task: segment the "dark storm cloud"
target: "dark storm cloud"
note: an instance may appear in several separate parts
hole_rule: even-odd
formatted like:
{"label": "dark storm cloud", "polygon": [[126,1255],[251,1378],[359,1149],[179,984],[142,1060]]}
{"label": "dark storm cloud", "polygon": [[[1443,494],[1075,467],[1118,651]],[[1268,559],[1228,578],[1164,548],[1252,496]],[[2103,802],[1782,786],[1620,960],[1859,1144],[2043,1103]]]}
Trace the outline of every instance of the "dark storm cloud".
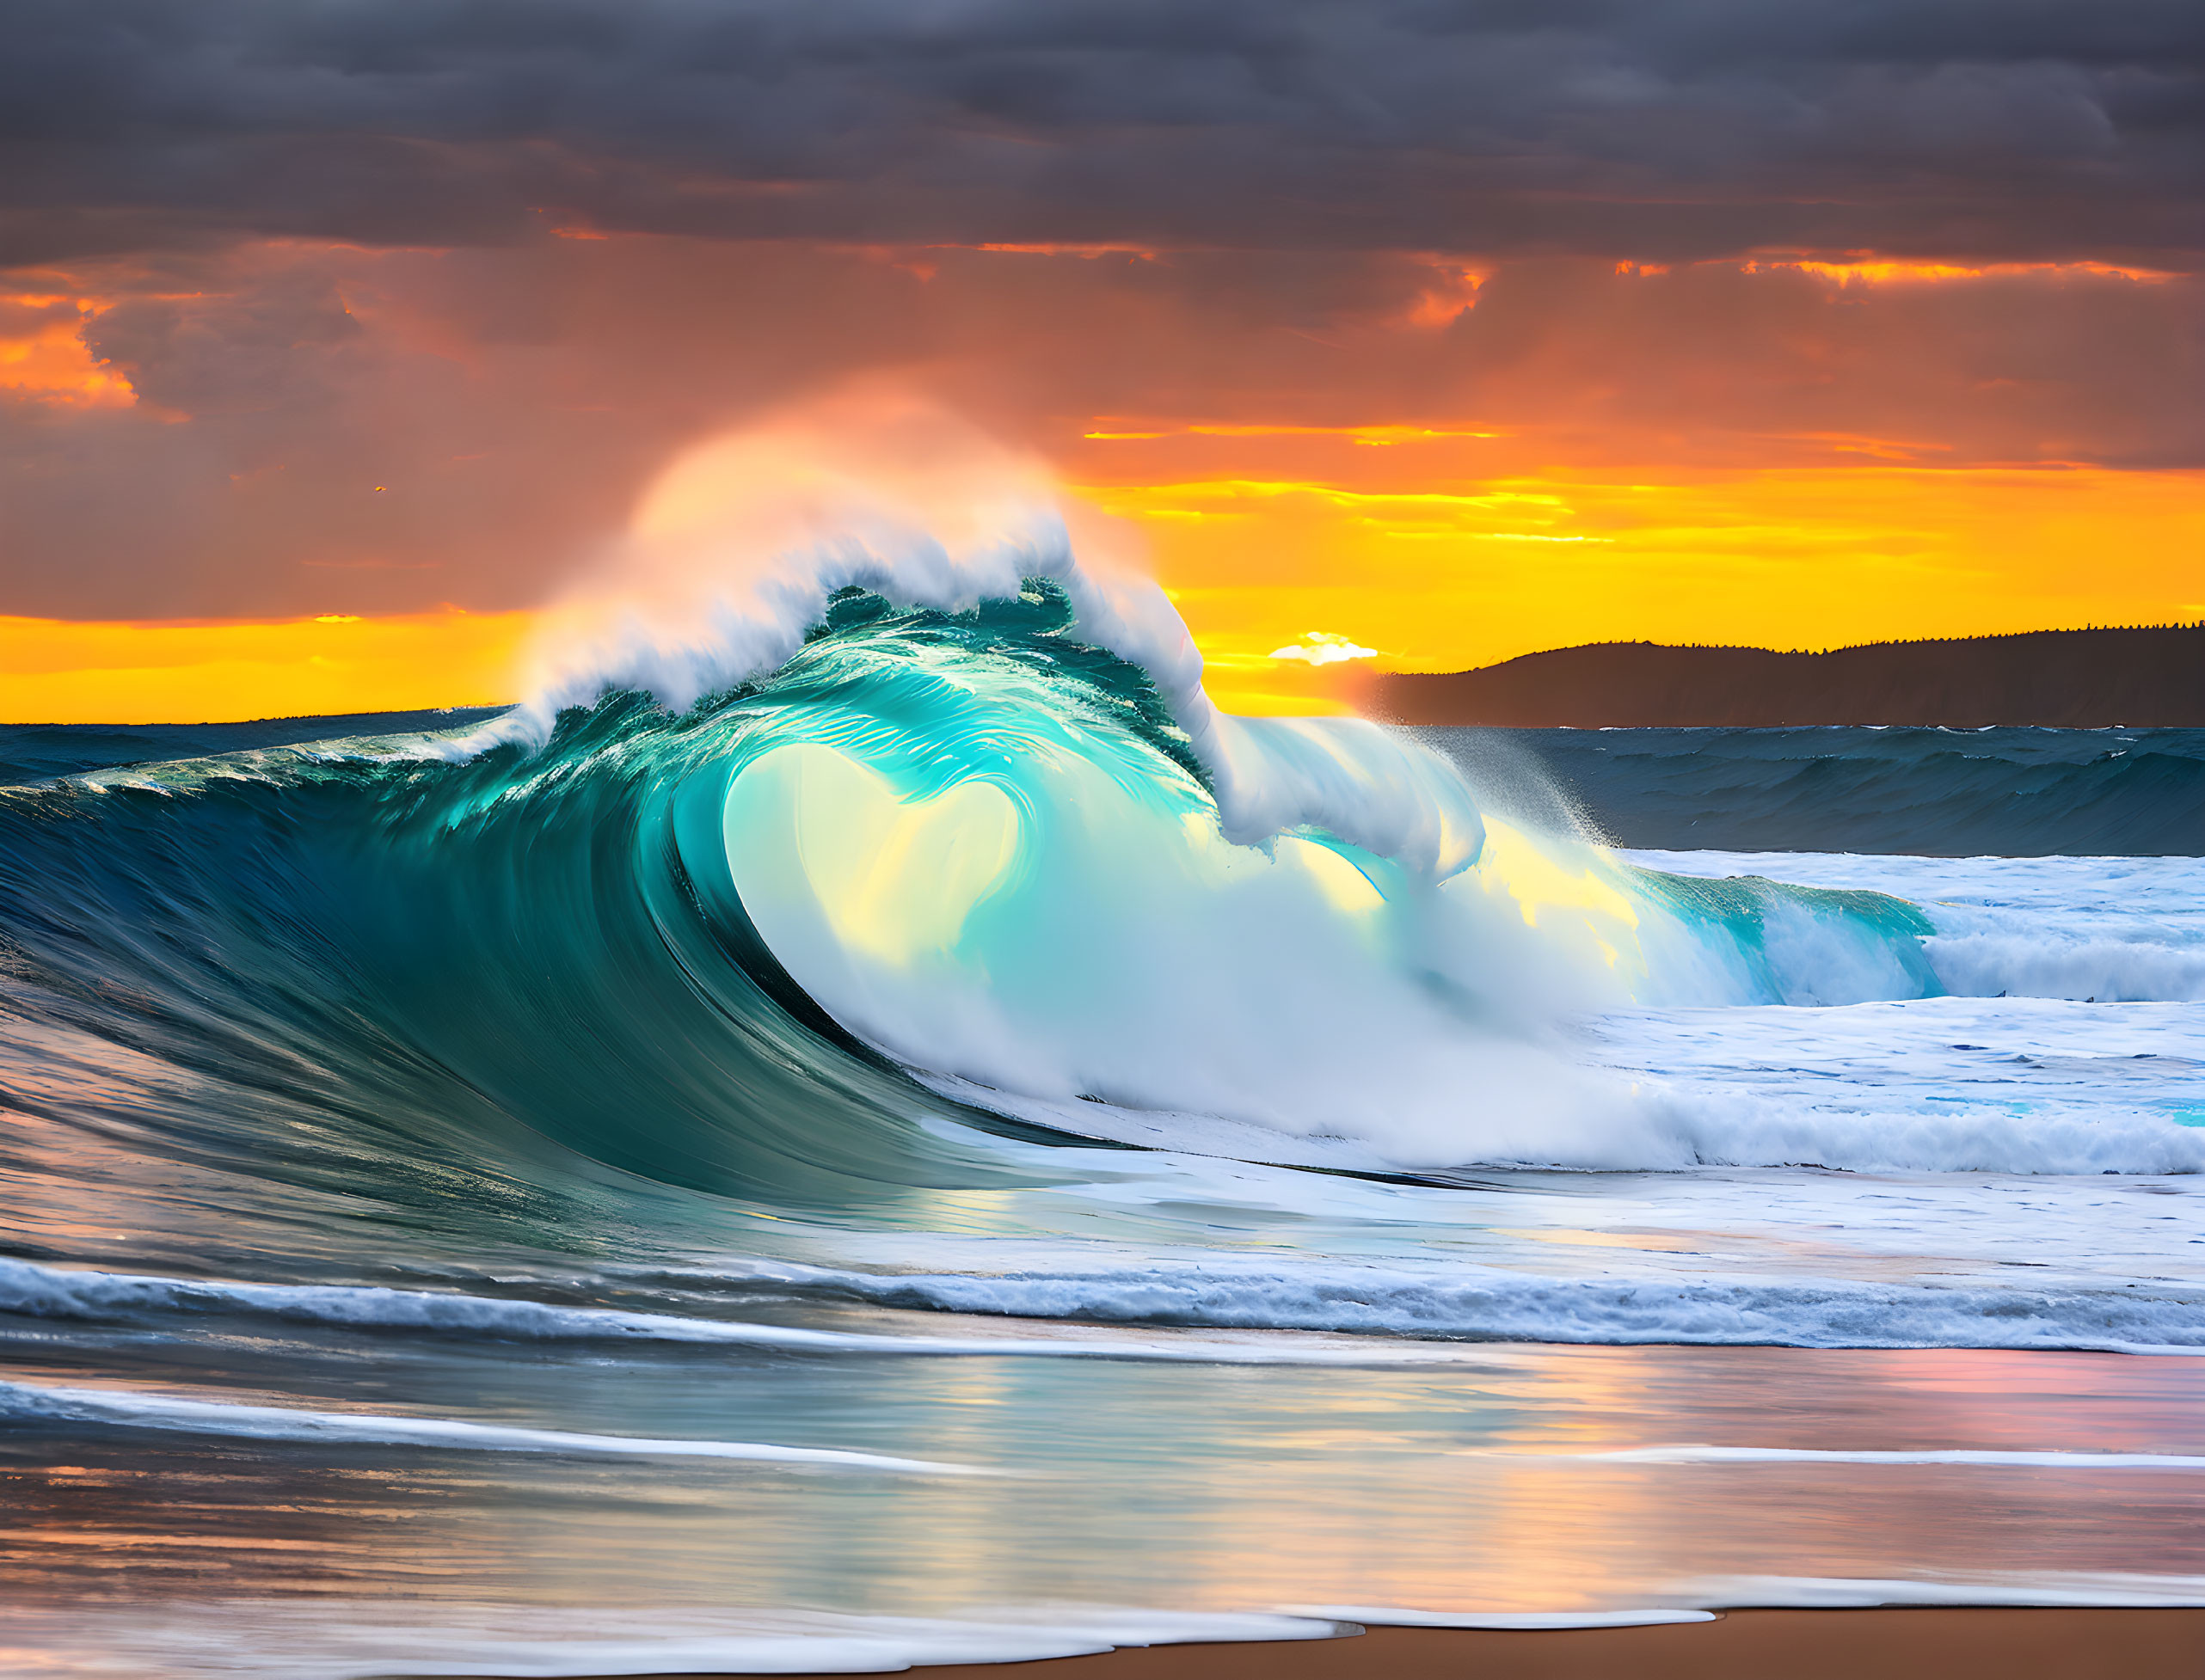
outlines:
{"label": "dark storm cloud", "polygon": [[2205,10],[2190,0],[1704,1],[1700,3],[1266,0],[760,4],[691,0],[50,0],[13,6],[0,58],[0,260],[22,262],[275,233],[376,243],[486,243],[524,238],[549,214],[624,230],[876,241],[1102,242],[1569,253],[1671,261],[1783,247],[2009,259],[2108,257],[2184,264],[2201,242],[2196,206],[2205,149]]}

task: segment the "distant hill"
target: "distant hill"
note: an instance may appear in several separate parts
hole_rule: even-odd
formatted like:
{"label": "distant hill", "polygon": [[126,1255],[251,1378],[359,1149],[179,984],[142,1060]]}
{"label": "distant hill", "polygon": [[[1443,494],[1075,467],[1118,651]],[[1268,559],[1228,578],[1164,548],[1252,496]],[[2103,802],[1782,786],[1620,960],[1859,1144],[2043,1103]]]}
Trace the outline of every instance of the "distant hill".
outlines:
{"label": "distant hill", "polygon": [[1360,697],[1371,714],[1410,723],[1525,727],[1762,727],[1809,724],[2099,727],[2205,726],[2205,622],[2187,626],[2049,631],[1990,637],[1879,643],[1814,653],[1640,642],[1594,644],[1533,653],[1490,666],[1449,674],[1379,674],[1367,679]]}

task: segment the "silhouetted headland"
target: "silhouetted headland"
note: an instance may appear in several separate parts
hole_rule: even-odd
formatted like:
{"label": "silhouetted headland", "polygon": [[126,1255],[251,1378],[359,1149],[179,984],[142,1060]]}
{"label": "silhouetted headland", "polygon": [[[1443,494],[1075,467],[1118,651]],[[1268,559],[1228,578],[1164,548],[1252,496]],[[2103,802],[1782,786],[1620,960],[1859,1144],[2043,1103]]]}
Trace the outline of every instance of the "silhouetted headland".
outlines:
{"label": "silhouetted headland", "polygon": [[1999,636],[1879,643],[1812,653],[1643,642],[1593,644],[1533,653],[1490,666],[1448,674],[1379,673],[1367,679],[1360,697],[1372,715],[1409,723],[1541,727],[1757,727],[1823,724],[1928,726],[2036,725],[2070,727],[2205,726],[2205,622],[2192,625],[2035,632]]}

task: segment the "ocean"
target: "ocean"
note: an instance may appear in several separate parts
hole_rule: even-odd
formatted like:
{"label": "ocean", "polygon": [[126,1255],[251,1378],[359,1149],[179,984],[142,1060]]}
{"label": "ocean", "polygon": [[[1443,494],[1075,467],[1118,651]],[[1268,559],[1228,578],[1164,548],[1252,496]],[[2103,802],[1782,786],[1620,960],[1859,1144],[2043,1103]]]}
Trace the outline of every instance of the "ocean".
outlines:
{"label": "ocean", "polygon": [[31,1677],[763,1672],[1043,1655],[1168,1639],[1322,1637],[1340,1623],[1658,1622],[1738,1604],[2205,1603],[2205,730],[1416,731],[1190,712],[1188,684],[1041,579],[955,611],[842,589],[789,656],[678,708],[629,685],[574,707],[179,727],[0,729],[0,1646]]}

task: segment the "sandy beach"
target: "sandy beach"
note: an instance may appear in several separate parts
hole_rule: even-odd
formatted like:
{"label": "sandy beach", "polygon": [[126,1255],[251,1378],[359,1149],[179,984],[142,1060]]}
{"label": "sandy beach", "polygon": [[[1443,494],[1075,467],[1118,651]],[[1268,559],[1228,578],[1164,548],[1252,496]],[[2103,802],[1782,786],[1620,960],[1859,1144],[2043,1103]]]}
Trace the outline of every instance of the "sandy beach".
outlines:
{"label": "sandy beach", "polygon": [[1099,1680],[1409,1680],[1474,1675],[1483,1680],[2196,1680],[2205,1674],[2205,1609],[1909,1608],[1831,1610],[1734,1610],[1711,1622],[1630,1628],[1532,1631],[1379,1628],[1345,1639],[1297,1642],[1159,1646],[1029,1664],[941,1666],[923,1671],[932,1680],[998,1680],[1028,1675]]}

